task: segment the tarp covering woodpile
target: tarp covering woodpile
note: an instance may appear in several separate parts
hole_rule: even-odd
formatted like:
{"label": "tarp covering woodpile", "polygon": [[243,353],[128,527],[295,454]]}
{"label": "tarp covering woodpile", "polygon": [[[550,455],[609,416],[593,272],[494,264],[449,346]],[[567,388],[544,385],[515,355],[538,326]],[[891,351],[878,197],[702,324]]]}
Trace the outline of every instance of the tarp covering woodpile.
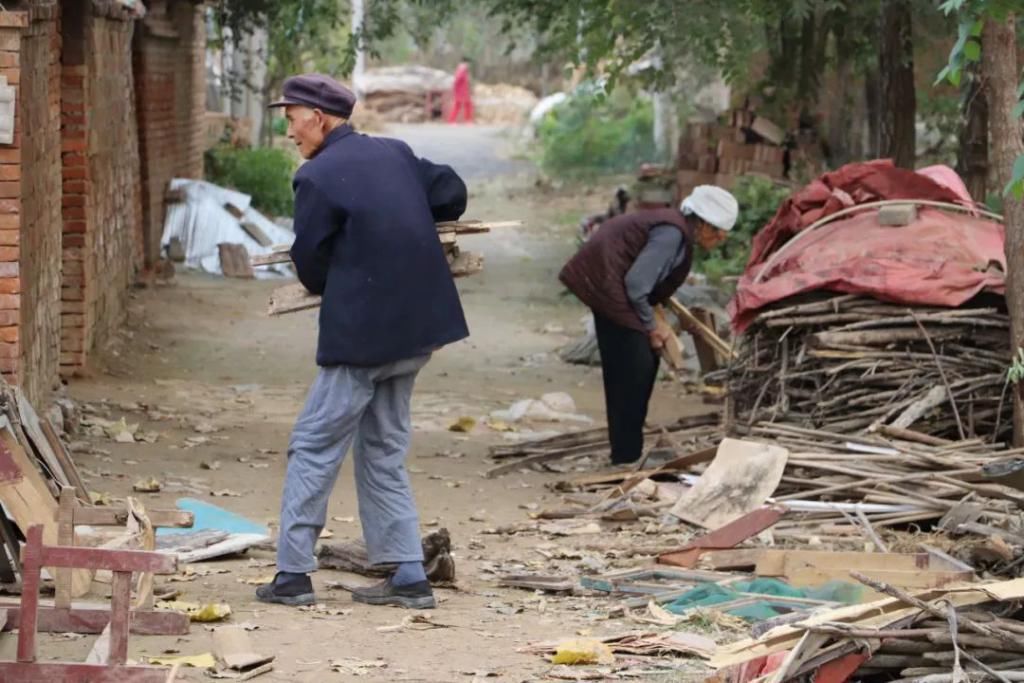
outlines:
{"label": "tarp covering woodpile", "polygon": [[[755,239],[751,258],[730,307],[733,326],[744,333],[738,357],[726,375],[737,423],[749,425],[768,420],[842,432],[912,429],[938,437],[998,440],[1010,429],[1006,374],[1010,359],[1004,297],[1004,226],[977,211],[956,175],[943,166],[917,173],[893,167],[887,160],[850,165],[825,175],[791,197]],[[886,200],[937,202],[963,207],[963,212],[921,205],[907,211],[906,225],[886,225],[881,213],[892,207],[855,209]],[[842,211],[850,212],[825,225],[821,220]]]}

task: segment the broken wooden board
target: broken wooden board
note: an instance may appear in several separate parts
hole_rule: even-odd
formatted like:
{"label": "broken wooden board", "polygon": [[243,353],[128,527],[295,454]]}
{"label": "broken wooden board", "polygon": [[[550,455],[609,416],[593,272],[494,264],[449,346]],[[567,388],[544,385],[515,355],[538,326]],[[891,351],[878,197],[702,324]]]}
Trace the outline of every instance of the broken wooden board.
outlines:
{"label": "broken wooden board", "polygon": [[268,247],[272,246],[273,242],[257,224],[250,221],[242,220],[239,224],[242,229],[255,241],[262,247]]}
{"label": "broken wooden board", "polygon": [[37,455],[43,465],[59,486],[71,485],[71,479],[65,471],[61,463],[52,449],[43,429],[40,419],[31,404],[24,395],[20,387],[14,386],[12,389],[17,402],[18,417],[23,431],[28,441],[26,450]]}
{"label": "broken wooden board", "polygon": [[718,528],[738,519],[762,506],[775,491],[782,477],[788,457],[788,450],[768,444],[725,438],[720,444],[716,456],[695,485],[683,495],[670,512],[682,520],[708,528]]}
{"label": "broken wooden board", "polygon": [[[0,499],[9,515],[23,532],[35,525],[42,525],[44,543],[55,546],[58,541],[58,518],[59,506],[42,475],[22,447],[7,416],[0,416]],[[87,593],[91,585],[92,572],[87,569],[75,569],[72,573],[72,595],[77,598]]]}
{"label": "broken wooden board", "polygon": [[781,519],[786,512],[784,507],[765,507],[754,511],[726,525],[688,543],[678,550],[660,555],[658,559],[659,563],[687,568],[695,566],[702,554],[709,550],[723,550],[730,549],[769,528]]}
{"label": "broken wooden board", "polygon": [[454,258],[449,261],[449,266],[452,276],[456,278],[472,276],[483,271],[484,267],[484,256],[472,252],[460,251]]}
{"label": "broken wooden board", "polygon": [[275,289],[271,294],[270,303],[267,315],[274,316],[320,307],[321,297],[312,294],[300,283],[295,283]]}
{"label": "broken wooden board", "polygon": [[558,576],[550,576],[517,574],[503,575],[499,580],[499,585],[506,587],[511,587],[557,593],[572,592],[577,585],[575,581],[570,578]]}
{"label": "broken wooden board", "polygon": [[219,258],[222,272],[225,277],[248,279],[254,278],[254,272],[247,251],[243,244],[228,243],[218,243]]}

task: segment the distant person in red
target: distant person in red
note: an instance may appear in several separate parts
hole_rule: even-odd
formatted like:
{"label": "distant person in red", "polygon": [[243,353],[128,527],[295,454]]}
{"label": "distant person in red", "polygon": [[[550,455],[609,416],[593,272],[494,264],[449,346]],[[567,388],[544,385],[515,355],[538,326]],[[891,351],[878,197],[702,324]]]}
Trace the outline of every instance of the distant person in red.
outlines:
{"label": "distant person in red", "polygon": [[473,109],[469,73],[469,65],[465,59],[458,66],[455,72],[453,88],[453,103],[448,122],[456,124],[460,110],[463,114],[463,121],[473,123]]}

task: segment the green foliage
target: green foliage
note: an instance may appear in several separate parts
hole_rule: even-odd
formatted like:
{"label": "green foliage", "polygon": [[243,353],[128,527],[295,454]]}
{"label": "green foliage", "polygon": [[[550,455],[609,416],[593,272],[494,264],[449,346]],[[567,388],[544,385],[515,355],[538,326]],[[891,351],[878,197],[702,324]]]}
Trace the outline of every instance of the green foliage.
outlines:
{"label": "green foliage", "polygon": [[1008,373],[1007,375],[1008,381],[1016,385],[1024,378],[1024,349],[1018,347],[1016,356],[1014,358],[1012,363],[1008,369]]}
{"label": "green foliage", "polygon": [[[982,55],[982,33],[985,19],[1004,20],[1010,12],[1021,10],[1021,0],[944,0],[939,8],[948,15],[956,15],[960,20],[958,39],[951,50],[948,63],[937,76],[937,83],[947,80],[958,87],[967,64],[980,62]],[[1024,199],[1024,156],[1017,159],[1013,167],[1011,177],[1003,191],[1004,196],[1014,196],[1017,200]],[[1024,113],[1024,82],[1017,91],[1018,102],[1014,110],[1014,116],[1020,118]]]}
{"label": "green foliage", "polygon": [[744,176],[733,190],[740,206],[740,213],[736,224],[724,243],[710,252],[699,248],[695,254],[694,268],[705,274],[712,283],[718,284],[723,277],[739,275],[744,271],[748,260],[754,235],[770,221],[790,192],[787,188],[777,185],[769,180],[755,176]]}
{"label": "green foliage", "polygon": [[272,131],[275,136],[285,136],[287,133],[288,121],[282,116],[274,116],[271,120],[271,125]]}
{"label": "green foliage", "polygon": [[238,149],[222,143],[208,151],[205,157],[205,176],[210,182],[235,189],[251,196],[255,207],[268,215],[277,216],[292,215],[294,207],[291,181],[297,165],[294,157],[281,150],[269,148]]}
{"label": "green foliage", "polygon": [[633,171],[640,162],[650,160],[655,154],[652,105],[647,98],[639,98],[621,89],[608,97],[599,88],[579,88],[569,100],[555,108],[539,126],[538,135],[541,152],[541,165],[548,173],[564,175],[583,175]]}

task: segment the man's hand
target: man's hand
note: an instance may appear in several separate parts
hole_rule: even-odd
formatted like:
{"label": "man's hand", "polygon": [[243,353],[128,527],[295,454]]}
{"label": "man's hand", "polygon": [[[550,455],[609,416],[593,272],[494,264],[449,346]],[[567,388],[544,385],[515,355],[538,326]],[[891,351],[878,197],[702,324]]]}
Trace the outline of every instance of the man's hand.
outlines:
{"label": "man's hand", "polygon": [[654,350],[660,350],[665,347],[666,344],[673,334],[672,330],[666,326],[659,326],[649,332],[649,338],[651,346]]}

